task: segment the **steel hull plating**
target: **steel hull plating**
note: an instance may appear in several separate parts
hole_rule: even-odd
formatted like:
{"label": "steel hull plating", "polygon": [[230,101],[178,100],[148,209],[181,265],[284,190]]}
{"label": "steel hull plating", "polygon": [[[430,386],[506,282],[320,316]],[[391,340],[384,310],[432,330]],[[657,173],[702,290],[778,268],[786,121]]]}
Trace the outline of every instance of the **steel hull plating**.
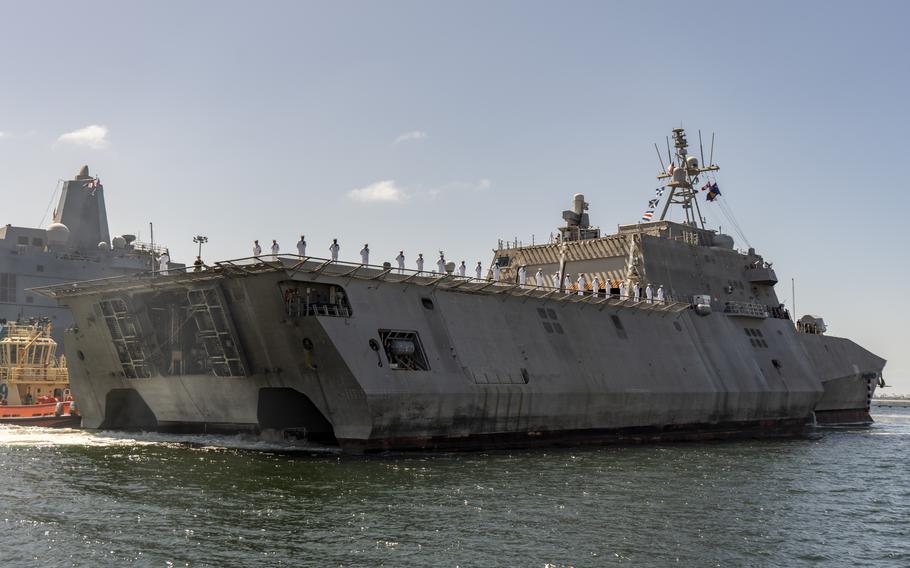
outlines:
{"label": "steel hull plating", "polygon": [[[161,278],[125,287],[115,284],[66,296],[78,326],[66,339],[72,387],[80,404],[85,427],[208,430],[248,432],[271,429],[338,444],[352,452],[397,449],[449,449],[790,435],[812,423],[815,409],[826,396],[826,381],[788,320],[739,318],[717,313],[698,317],[692,309],[657,309],[653,306],[562,297],[493,286],[450,285],[430,278],[382,279],[378,269],[362,269],[355,278],[341,276],[348,267],[332,266],[316,272],[309,270],[263,269]],[[126,297],[150,361],[163,344],[154,338],[146,315],[162,308],[156,303],[167,290],[182,294],[201,287],[217,288],[243,356],[244,376],[163,373],[168,363],[151,364],[148,377],[128,378],[97,304],[101,298]],[[339,287],[344,289],[351,311],[341,316],[291,313],[280,289],[288,282]],[[426,358],[427,370],[392,369],[390,354],[377,346],[384,329],[414,333]],[[832,341],[843,347],[843,361],[828,362],[833,377],[880,371],[884,361],[846,340],[818,337],[816,344]],[[743,328],[762,329],[767,347],[750,346]]]}

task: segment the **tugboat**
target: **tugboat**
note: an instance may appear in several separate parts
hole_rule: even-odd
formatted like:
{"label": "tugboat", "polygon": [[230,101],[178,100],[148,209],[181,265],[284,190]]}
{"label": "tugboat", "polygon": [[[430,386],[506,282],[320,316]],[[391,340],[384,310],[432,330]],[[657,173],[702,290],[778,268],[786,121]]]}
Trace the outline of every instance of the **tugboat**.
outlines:
{"label": "tugboat", "polygon": [[80,427],[81,419],[69,387],[69,376],[64,356],[56,357],[57,343],[51,338],[51,324],[45,319],[26,322],[7,323],[0,319],[0,423],[48,427]]}

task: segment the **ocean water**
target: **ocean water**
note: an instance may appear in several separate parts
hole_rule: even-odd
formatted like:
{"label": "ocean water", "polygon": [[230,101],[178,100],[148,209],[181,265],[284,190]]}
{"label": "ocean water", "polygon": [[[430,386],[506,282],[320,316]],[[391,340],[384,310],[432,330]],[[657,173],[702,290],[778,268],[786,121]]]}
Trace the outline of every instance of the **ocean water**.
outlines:
{"label": "ocean water", "polygon": [[881,408],[874,413],[877,423],[870,428],[821,430],[803,439],[452,454],[356,457],[301,451],[285,444],[235,437],[141,435],[0,426],[0,566],[17,566],[483,566],[547,567],[623,565],[634,566],[910,566],[910,409]]}

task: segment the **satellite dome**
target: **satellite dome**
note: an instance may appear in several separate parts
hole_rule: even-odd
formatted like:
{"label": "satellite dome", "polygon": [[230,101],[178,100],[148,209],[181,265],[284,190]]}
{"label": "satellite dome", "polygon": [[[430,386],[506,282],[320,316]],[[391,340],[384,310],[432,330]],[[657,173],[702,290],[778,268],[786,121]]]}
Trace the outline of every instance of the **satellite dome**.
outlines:
{"label": "satellite dome", "polygon": [[84,165],[79,171],[74,179],[80,180],[91,179],[91,177],[89,173],[89,169],[87,165]]}
{"label": "satellite dome", "polygon": [[686,159],[687,166],[694,169],[699,167],[699,165],[697,156],[693,156],[689,155]]}
{"label": "satellite dome", "polygon": [[124,237],[120,236],[115,236],[112,240],[113,247],[117,249],[121,249],[125,247],[127,243]]}
{"label": "satellite dome", "polygon": [[63,245],[67,244],[70,235],[70,231],[67,226],[61,223],[56,223],[56,222],[49,225],[46,230],[46,237],[48,245]]}

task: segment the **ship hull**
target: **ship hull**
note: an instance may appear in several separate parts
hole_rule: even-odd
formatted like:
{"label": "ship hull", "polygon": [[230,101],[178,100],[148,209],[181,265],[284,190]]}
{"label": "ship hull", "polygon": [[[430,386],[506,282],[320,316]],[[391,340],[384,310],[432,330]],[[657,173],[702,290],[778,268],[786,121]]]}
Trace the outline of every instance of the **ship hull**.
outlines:
{"label": "ship hull", "polygon": [[[701,317],[685,307],[619,304],[500,288],[448,289],[432,278],[375,282],[369,269],[363,278],[340,278],[327,269],[315,278],[306,271],[265,270],[157,279],[154,287],[131,285],[129,290],[83,291],[67,300],[78,322],[66,341],[72,387],[81,404],[84,427],[168,431],[245,432],[279,431],[289,437],[336,445],[353,452],[423,449],[470,449],[592,443],[621,443],[793,435],[813,424],[828,392],[819,370],[788,320],[733,317],[716,313]],[[156,322],[147,319],[200,287],[218,291],[209,312],[225,313],[224,345],[239,346],[237,376],[163,373],[171,363],[146,361],[148,376],[130,377],[123,349],[111,343],[114,324],[103,321],[99,301],[114,295],[127,299],[130,326],[143,329],[145,353],[162,352],[161,342],[153,337]],[[351,304],[341,313],[291,314],[287,302],[287,283],[304,286],[337,286]],[[425,369],[396,369],[390,354],[378,345],[389,329],[412,334],[424,357]],[[831,376],[856,375],[854,366],[867,373],[884,362],[840,339],[848,363],[829,362]],[[758,328],[769,341],[748,341]]]}

